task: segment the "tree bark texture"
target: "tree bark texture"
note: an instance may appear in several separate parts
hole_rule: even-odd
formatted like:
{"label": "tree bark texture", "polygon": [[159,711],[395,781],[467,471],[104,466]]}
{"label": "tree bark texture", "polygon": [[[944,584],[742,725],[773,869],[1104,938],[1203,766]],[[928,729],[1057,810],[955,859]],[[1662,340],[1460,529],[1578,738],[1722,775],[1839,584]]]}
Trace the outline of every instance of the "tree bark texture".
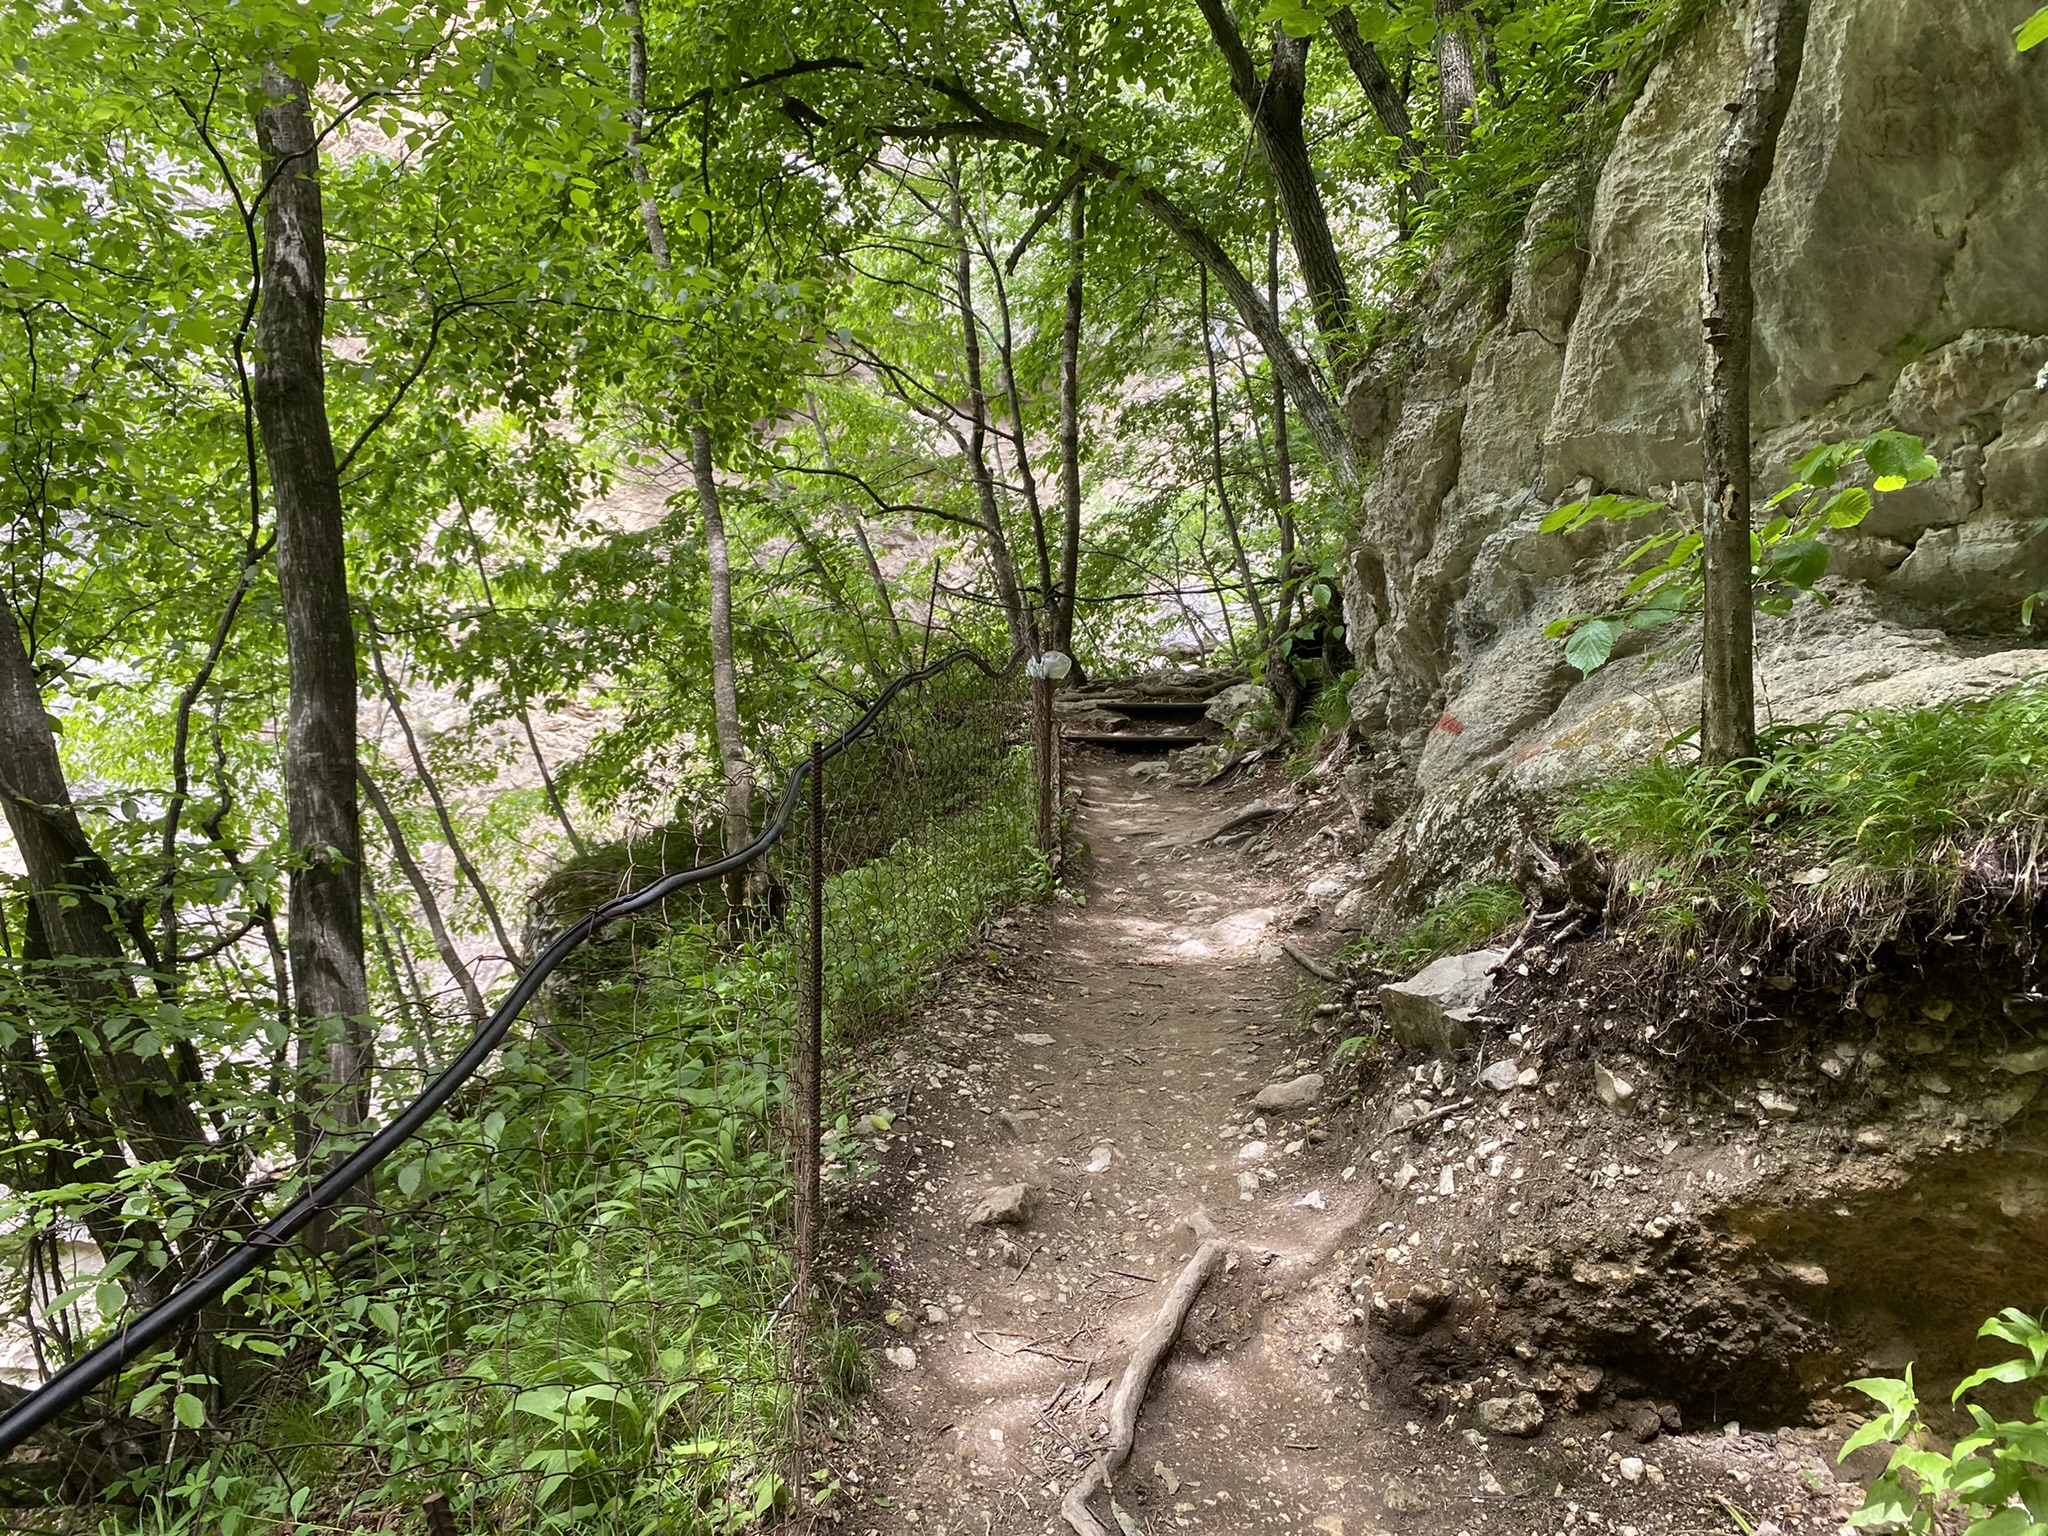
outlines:
{"label": "tree bark texture", "polygon": [[1477,82],[1465,0],[1435,0],[1435,15],[1438,22],[1435,50],[1438,73],[1442,143],[1447,155],[1458,156],[1469,146],[1477,110]]}
{"label": "tree bark texture", "polygon": [[1230,80],[1269,168],[1327,356],[1335,372],[1343,374],[1357,343],[1347,282],[1307,146],[1304,125],[1308,38],[1293,38],[1275,24],[1271,58],[1265,77],[1260,76],[1226,0],[1197,0],[1227,66]]}
{"label": "tree bark texture", "polygon": [[1084,317],[1085,237],[1086,233],[1085,184],[1076,184],[1071,197],[1068,266],[1060,356],[1060,472],[1062,515],[1059,580],[1052,639],[1052,648],[1071,657],[1076,613],[1082,498],[1080,459],[1080,350]]}
{"label": "tree bark texture", "polygon": [[1411,196],[1425,195],[1432,183],[1421,166],[1422,146],[1415,136],[1406,98],[1398,83],[1394,81],[1375,47],[1361,36],[1354,14],[1347,5],[1334,11],[1326,22],[1383,131],[1398,142],[1397,162],[1409,173]]}
{"label": "tree bark texture", "polygon": [[342,504],[324,394],[325,251],[317,143],[305,85],[266,65],[256,128],[265,180],[262,286],[253,392],[276,513],[276,557],[290,674],[285,757],[289,859],[287,942],[300,1034],[325,1060],[313,1120],[344,1131],[359,1125],[366,1114],[371,1043],[360,891],[361,846],[357,792],[358,743],[356,643],[348,594]]}
{"label": "tree bark texture", "polygon": [[1752,758],[1756,750],[1752,565],[1750,382],[1754,301],[1751,276],[1754,227],[1764,190],[1770,179],[1779,135],[1799,79],[1810,0],[1759,0],[1749,39],[1747,75],[1715,158],[1705,214],[1702,310],[1704,353],[1702,408],[1704,475],[1704,602],[1701,754],[1706,763],[1721,765]]}

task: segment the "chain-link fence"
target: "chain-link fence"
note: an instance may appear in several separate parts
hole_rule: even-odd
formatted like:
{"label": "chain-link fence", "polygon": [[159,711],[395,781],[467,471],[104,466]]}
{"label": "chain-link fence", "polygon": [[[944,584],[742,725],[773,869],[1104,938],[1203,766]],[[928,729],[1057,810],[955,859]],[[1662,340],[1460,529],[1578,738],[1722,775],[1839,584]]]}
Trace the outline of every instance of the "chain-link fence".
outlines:
{"label": "chain-link fence", "polygon": [[[856,1390],[863,1359],[816,1294],[811,1263],[834,1179],[860,1175],[867,1145],[833,1100],[834,1071],[901,1022],[940,967],[994,910],[1046,885],[1037,807],[1057,797],[1057,766],[1035,741],[1022,680],[967,657],[898,685],[851,730],[788,764],[785,794],[751,856],[718,860],[582,914],[558,912],[564,929],[474,1041],[345,1165],[201,1276],[16,1407],[0,1425],[15,1470],[84,1428],[108,1441],[115,1477],[43,1479],[45,1496],[126,1530],[711,1532],[738,1528],[801,1501],[807,1480],[804,1427],[817,1398]],[[373,1204],[349,1210],[346,1195],[375,1162]],[[289,1239],[332,1222],[324,1249]]]}

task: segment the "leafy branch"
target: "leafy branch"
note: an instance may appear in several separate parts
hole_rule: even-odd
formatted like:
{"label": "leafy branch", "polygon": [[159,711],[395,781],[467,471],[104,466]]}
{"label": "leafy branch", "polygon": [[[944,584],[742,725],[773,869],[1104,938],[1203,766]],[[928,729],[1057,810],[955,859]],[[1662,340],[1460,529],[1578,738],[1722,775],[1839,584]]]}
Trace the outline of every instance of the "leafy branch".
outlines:
{"label": "leafy branch", "polygon": [[[1819,445],[1792,466],[1792,481],[1764,505],[1770,517],[1751,533],[1752,580],[1761,612],[1785,614],[1803,592],[1825,605],[1830,599],[1814,589],[1830,566],[1827,532],[1857,528],[1873,509],[1873,497],[1933,478],[1940,468],[1918,437],[1888,428],[1863,439]],[[1659,531],[1635,545],[1622,560],[1622,568],[1635,571],[1612,610],[1561,617],[1545,628],[1548,638],[1564,638],[1566,660],[1587,675],[1605,664],[1626,632],[1657,628],[1701,613],[1704,600],[1703,536],[1696,526]],[[1674,510],[1659,500],[1605,494],[1560,506],[1540,523],[1541,533],[1570,533],[1599,521],[1628,522]],[[1837,484],[1859,461],[1870,471],[1871,487]]]}

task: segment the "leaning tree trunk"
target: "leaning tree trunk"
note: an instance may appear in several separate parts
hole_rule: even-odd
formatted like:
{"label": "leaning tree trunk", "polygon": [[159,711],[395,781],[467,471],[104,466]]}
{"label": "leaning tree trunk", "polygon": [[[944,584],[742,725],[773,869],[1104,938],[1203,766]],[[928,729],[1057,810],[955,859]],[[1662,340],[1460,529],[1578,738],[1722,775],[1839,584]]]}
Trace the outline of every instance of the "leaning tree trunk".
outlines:
{"label": "leaning tree trunk", "polygon": [[[51,1173],[57,1182],[104,1186],[109,1198],[83,1200],[85,1226],[110,1258],[126,1238],[144,1235],[125,1218],[115,1181],[128,1165],[122,1144],[180,1165],[207,1144],[204,1132],[160,1055],[142,1055],[107,1041],[101,1023],[110,1012],[132,1012],[125,950],[111,906],[119,903],[108,868],[89,844],[73,808],[50,724],[12,608],[0,601],[0,807],[27,873],[29,957],[32,978],[59,999],[67,1017],[44,1033],[59,1092],[50,1094],[26,1031],[13,1044],[17,1107],[27,1113],[36,1134],[55,1143]],[[140,1301],[154,1298],[157,1260],[131,1267],[128,1283]]]}
{"label": "leaning tree trunk", "polygon": [[1069,235],[1069,265],[1060,353],[1060,472],[1062,515],[1059,572],[1051,648],[1071,657],[1076,614],[1082,503],[1079,402],[1080,349],[1084,316],[1085,184],[1077,184],[1072,194]]}
{"label": "leaning tree trunk", "polygon": [[1271,62],[1262,79],[1225,0],[1197,0],[1213,38],[1225,58],[1230,80],[1270,171],[1328,360],[1341,379],[1356,347],[1353,311],[1347,283],[1307,145],[1304,124],[1308,38],[1293,38],[1275,24]]}
{"label": "leaning tree trunk", "polygon": [[322,1130],[351,1133],[366,1116],[371,1043],[360,886],[361,846],[357,792],[357,657],[347,581],[342,505],[324,394],[324,235],[317,144],[306,87],[273,64],[264,67],[256,128],[266,186],[261,304],[253,391],[276,512],[276,557],[289,667],[285,770],[289,850],[288,949],[303,1061],[320,1058],[322,1079],[309,1104],[315,1148]]}
{"label": "leaning tree trunk", "polygon": [[1760,0],[1750,33],[1748,72],[1714,162],[1705,216],[1702,309],[1704,352],[1702,407],[1705,506],[1703,532],[1705,574],[1701,756],[1719,766],[1755,756],[1754,608],[1752,583],[1750,378],[1754,301],[1751,281],[1753,232],[1761,200],[1771,175],[1778,138],[1799,78],[1810,0]]}

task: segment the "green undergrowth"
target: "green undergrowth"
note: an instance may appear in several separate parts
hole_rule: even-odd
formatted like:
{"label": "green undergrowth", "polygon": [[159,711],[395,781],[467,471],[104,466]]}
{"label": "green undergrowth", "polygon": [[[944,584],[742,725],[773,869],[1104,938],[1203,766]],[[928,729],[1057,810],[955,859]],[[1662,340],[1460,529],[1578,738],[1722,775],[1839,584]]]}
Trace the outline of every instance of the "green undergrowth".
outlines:
{"label": "green undergrowth", "polygon": [[1911,710],[1867,710],[1766,733],[1757,761],[1709,769],[1666,755],[1635,771],[1587,789],[1559,820],[1560,833],[1592,844],[1615,859],[1615,910],[1627,926],[1680,941],[1699,934],[1736,937],[1774,928],[1830,933],[1860,944],[1880,942],[1915,914],[1940,922],[1968,901],[2031,902],[2040,882],[2048,822],[2048,679],[2034,677],[1987,697]]}
{"label": "green undergrowth", "polygon": [[[798,1020],[803,922],[798,909],[779,928],[737,946],[708,926],[637,927],[550,1005],[548,1031],[502,1053],[488,1080],[385,1170],[373,1252],[341,1286],[318,1268],[278,1265],[247,1298],[265,1333],[292,1357],[266,1396],[205,1433],[169,1477],[152,1475],[140,1505],[98,1522],[110,1533],[425,1531],[423,1504],[443,1494],[460,1529],[629,1536],[691,1536],[748,1529],[787,1501],[783,1476],[791,1417],[785,1068]],[[826,884],[828,1070],[851,1065],[861,1043],[900,1018],[993,911],[1045,893],[1050,878],[1034,843],[1028,755],[1018,751],[991,766],[977,800]],[[830,1393],[856,1390],[866,1374],[857,1339],[822,1329],[808,1372]]]}
{"label": "green undergrowth", "polygon": [[1515,886],[1504,881],[1484,881],[1461,884],[1433,905],[1418,921],[1388,939],[1363,941],[1351,951],[1351,957],[1391,974],[1405,976],[1441,956],[1478,947],[1518,925],[1524,918],[1523,896]]}

